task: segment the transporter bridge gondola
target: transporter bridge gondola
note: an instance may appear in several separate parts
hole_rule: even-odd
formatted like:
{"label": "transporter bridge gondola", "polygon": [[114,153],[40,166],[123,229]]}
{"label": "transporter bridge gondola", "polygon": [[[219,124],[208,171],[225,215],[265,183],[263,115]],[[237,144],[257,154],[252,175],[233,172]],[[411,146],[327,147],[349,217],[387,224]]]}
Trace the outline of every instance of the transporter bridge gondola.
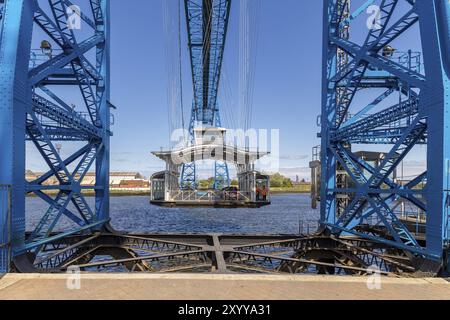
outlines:
{"label": "transporter bridge gondola", "polygon": [[[167,207],[193,207],[197,206],[204,207],[224,207],[228,208],[245,207],[258,208],[263,206],[270,205],[270,177],[255,170],[255,162],[270,153],[264,152],[243,150],[233,146],[226,145],[224,137],[226,130],[222,128],[195,129],[195,141],[193,145],[186,147],[169,151],[153,152],[153,155],[166,162],[166,170],[154,174],[151,179],[151,204]],[[202,160],[212,160],[235,164],[238,177],[238,186],[225,187],[221,189],[200,189],[197,185],[187,186],[182,184],[181,173],[183,165]]]}

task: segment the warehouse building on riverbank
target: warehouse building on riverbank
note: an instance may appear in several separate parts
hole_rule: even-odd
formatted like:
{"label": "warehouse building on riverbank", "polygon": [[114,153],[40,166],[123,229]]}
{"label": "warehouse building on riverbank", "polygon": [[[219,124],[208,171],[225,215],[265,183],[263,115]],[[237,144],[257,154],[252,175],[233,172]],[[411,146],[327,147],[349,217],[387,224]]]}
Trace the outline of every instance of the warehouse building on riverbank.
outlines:
{"label": "warehouse building on riverbank", "polygon": [[[142,175],[138,172],[110,172],[109,183],[110,189],[149,189],[150,185],[149,180]],[[87,173],[82,181],[81,185],[86,186],[95,185],[95,173]],[[34,172],[29,169],[26,173],[26,179],[29,183],[34,180],[43,175],[43,173],[39,172]],[[54,176],[43,183],[45,185],[58,185],[58,181]]]}

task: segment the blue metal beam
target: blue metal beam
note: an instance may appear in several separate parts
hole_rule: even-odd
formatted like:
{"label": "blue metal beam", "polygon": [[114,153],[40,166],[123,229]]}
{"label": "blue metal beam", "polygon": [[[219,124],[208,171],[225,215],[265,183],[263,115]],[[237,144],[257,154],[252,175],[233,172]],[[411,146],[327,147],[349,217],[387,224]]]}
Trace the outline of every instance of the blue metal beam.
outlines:
{"label": "blue metal beam", "polygon": [[354,135],[363,133],[367,131],[385,126],[405,118],[416,116],[419,112],[419,105],[417,100],[413,99],[414,100],[409,100],[385,109],[364,118],[352,124],[338,130],[334,133],[332,139],[335,140],[345,140],[350,138]]}
{"label": "blue metal beam", "polygon": [[[228,27],[231,4],[231,0],[185,0],[185,8],[192,75],[194,97],[189,128],[191,144],[193,141],[194,128],[198,126],[215,126],[220,127],[220,113],[217,100]],[[183,165],[180,184],[181,188],[196,188],[196,163],[191,163]],[[214,188],[219,189],[230,184],[229,172],[227,164],[223,162],[216,162],[215,167],[215,179]]]}
{"label": "blue metal beam", "polygon": [[33,93],[32,100],[32,104],[33,112],[48,119],[52,120],[60,126],[60,127],[69,128],[83,132],[90,136],[91,140],[100,140],[100,130],[89,122],[79,114],[72,110],[69,111],[62,108],[41,96]]}
{"label": "blue metal beam", "polygon": [[[41,247],[53,239],[52,231],[59,223],[59,218],[64,215],[71,219],[78,227],[73,230],[80,231],[102,227],[109,218],[109,139],[111,135],[110,127],[109,80],[109,0],[89,0],[93,19],[86,12],[80,13],[80,19],[92,29],[86,32],[86,41],[78,43],[73,31],[67,27],[67,8],[73,4],[68,0],[49,0],[46,8],[50,15],[39,5],[41,1],[27,1],[6,0],[1,16],[0,73],[2,86],[0,104],[0,140],[8,156],[0,159],[0,185],[8,186],[0,189],[0,196],[8,195],[11,199],[9,208],[0,207],[0,230],[12,230],[1,236],[0,271],[9,269],[11,254],[16,255],[32,249],[38,254]],[[34,192],[49,206],[25,246],[25,195],[29,192]],[[25,183],[25,140],[32,141],[51,170],[34,181]],[[61,48],[61,53],[42,61],[34,60],[31,47],[34,26],[41,29]],[[79,91],[83,99],[86,117],[80,112],[75,112],[62,98],[46,86],[56,84]],[[67,159],[63,159],[54,146],[54,141],[82,141],[87,143]],[[81,181],[96,163],[96,186],[81,186]],[[50,187],[59,192],[54,200],[44,192],[51,189],[42,184],[52,176],[57,178],[59,185]],[[96,192],[95,208],[90,208],[81,192],[89,189]],[[85,54],[92,49],[96,50],[95,60]],[[37,89],[43,91],[51,100],[37,93]],[[75,212],[66,209],[69,203],[73,204]],[[68,165],[75,163],[73,172],[68,170]],[[8,239],[7,246],[3,246],[3,239]]]}
{"label": "blue metal beam", "polygon": [[196,115],[195,119],[205,125],[213,126],[215,123],[215,115],[217,111],[217,97],[227,33],[230,10],[231,4],[231,0],[185,0],[185,5],[188,35],[188,43],[190,52],[192,75],[194,90],[194,110]]}
{"label": "blue metal beam", "polygon": [[429,128],[428,133],[428,180],[426,192],[427,200],[427,250],[435,254],[442,255],[443,248],[449,249],[449,205],[450,181],[449,177],[450,167],[450,119],[448,115],[450,110],[450,2],[437,0],[430,1],[417,1],[417,11],[420,17],[425,69],[427,76],[427,80],[421,100],[421,108],[427,118]]}
{"label": "blue metal beam", "polygon": [[97,33],[102,35],[104,39],[103,43],[98,44],[96,50],[96,68],[101,77],[101,79],[96,87],[96,104],[98,107],[98,115],[101,122],[102,134],[102,145],[97,146],[95,162],[96,181],[95,198],[95,211],[97,220],[109,220],[109,186],[110,164],[110,148],[111,126],[110,118],[111,118],[110,110],[111,106],[110,102],[110,0],[90,0],[91,6],[93,11]]}
{"label": "blue metal beam", "polygon": [[[2,155],[0,159],[0,185],[7,186],[10,191],[11,207],[0,212],[0,219],[2,236],[8,240],[8,244],[0,249],[0,271],[9,271],[10,257],[11,248],[24,245],[25,238],[25,182],[24,178],[25,168],[25,116],[27,108],[31,105],[31,89],[28,85],[28,68],[32,35],[33,15],[35,8],[34,1],[23,0],[5,1],[1,22],[0,63],[0,144],[2,148]],[[6,191],[2,190],[2,199]]]}
{"label": "blue metal beam", "polygon": [[14,254],[17,255],[26,253],[28,251],[41,247],[46,244],[56,241],[81,232],[89,230],[94,230],[100,227],[109,222],[109,218],[108,220],[100,220],[88,225],[87,225],[64,232],[59,233],[55,235],[50,236],[45,239],[33,242],[28,243],[21,247],[14,248]]}
{"label": "blue metal beam", "polygon": [[[377,68],[387,71],[393,75],[415,87],[419,88],[423,87],[425,81],[425,77],[421,74],[414,71],[410,70],[398,63],[381,56],[377,54],[366,54],[360,58]],[[350,54],[355,55],[360,53],[363,49],[362,47],[356,44],[344,39],[334,37],[330,40]]]}
{"label": "blue metal beam", "polygon": [[[365,45],[359,45],[351,41],[343,30],[352,22],[351,17],[342,20],[345,0],[326,0],[324,15],[324,60],[322,112],[322,158],[321,219],[323,224],[336,234],[346,233],[358,235],[403,249],[413,254],[436,258],[442,257],[449,244],[450,155],[448,115],[450,106],[450,2],[435,0],[428,1],[376,0],[382,9],[381,18],[382,28],[375,32],[370,30]],[[422,44],[424,57],[424,70],[381,55],[379,51],[420,23],[420,40]],[[427,220],[426,237],[426,247],[421,247],[394,213],[392,207],[399,198],[405,198],[419,209],[426,211]],[[414,179],[413,184],[401,187],[391,180],[390,176],[414,147],[420,144],[427,144],[427,173]],[[352,144],[377,144],[392,145],[378,167],[373,167],[351,152]],[[353,90],[365,90],[384,87],[389,88],[371,103],[361,107],[352,98]],[[368,218],[374,218],[376,225],[383,225],[391,239],[354,230]],[[350,187],[337,186],[336,162],[354,182]],[[397,90],[407,98],[397,104],[386,107],[385,99]],[[381,71],[392,86],[378,85],[370,80],[372,73]],[[425,189],[412,190],[417,181],[423,181],[427,181]],[[359,111],[353,118],[349,114],[350,106]],[[344,51],[348,57],[340,64],[338,58]],[[367,114],[376,107],[380,110],[373,114]],[[370,74],[364,71],[364,66],[370,69]],[[397,2],[405,2],[400,6],[395,6]],[[341,200],[345,196],[346,202]]]}
{"label": "blue metal beam", "polygon": [[102,36],[97,34],[93,36],[79,44],[77,50],[70,51],[67,53],[62,53],[56,56],[44,63],[33,69],[29,71],[30,81],[31,85],[38,85],[41,81],[58,72],[59,70],[75,60],[81,55],[87,52],[103,41]]}

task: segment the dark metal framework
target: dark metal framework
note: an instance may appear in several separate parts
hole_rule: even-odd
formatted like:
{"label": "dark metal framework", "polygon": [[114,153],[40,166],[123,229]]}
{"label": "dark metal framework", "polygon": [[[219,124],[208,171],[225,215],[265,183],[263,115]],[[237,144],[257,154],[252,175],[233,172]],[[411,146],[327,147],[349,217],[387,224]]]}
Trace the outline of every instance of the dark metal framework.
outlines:
{"label": "dark metal framework", "polygon": [[[92,17],[67,10],[73,4],[68,0],[49,0],[45,11],[38,0],[0,0],[0,139],[4,153],[0,159],[0,271],[62,271],[75,264],[84,270],[181,271],[228,271],[351,274],[366,274],[370,265],[377,265],[383,273],[411,273],[417,270],[439,270],[445,262],[449,236],[449,164],[450,158],[448,114],[449,105],[450,2],[438,0],[379,0],[381,28],[371,29],[363,45],[351,42],[347,28],[359,11],[350,14],[347,0],[324,0],[324,73],[322,127],[322,173],[321,208],[323,231],[318,235],[271,236],[199,235],[130,235],[108,232],[109,206],[108,184],[109,162],[109,0],[88,0]],[[231,1],[186,0],[195,92],[194,119],[212,124],[217,120],[217,92],[225,34]],[[419,22],[423,48],[425,73],[380,54],[384,47]],[[426,142],[428,147],[428,170],[404,186],[390,180],[390,174],[413,146]],[[426,242],[415,238],[393,212],[391,205],[399,196],[427,212]],[[25,140],[31,141],[51,169],[35,181],[25,182]],[[373,167],[351,151],[351,144],[374,142],[391,146],[390,151],[379,167]],[[25,196],[33,192],[50,206],[32,233],[25,233]],[[45,33],[58,50],[43,62],[34,61],[31,46],[34,26]],[[357,90],[384,87],[386,92],[351,118],[349,116]],[[76,89],[83,97],[85,115],[75,112],[51,86],[65,86]],[[85,145],[67,159],[61,159],[54,141],[83,141]],[[82,42],[66,24],[72,14],[78,15],[91,33]],[[355,185],[342,190],[336,183],[336,163],[345,169]],[[399,91],[405,98],[370,115],[366,112],[383,102],[393,91]],[[84,187],[79,182],[95,163],[97,185]],[[85,189],[95,190],[95,207],[90,209],[81,192]],[[55,233],[63,215],[74,223],[75,228]],[[393,13],[400,1],[410,9],[395,20]],[[211,17],[211,30],[204,30],[203,12],[215,12]],[[47,187],[42,183],[53,176],[59,181],[58,187]],[[338,203],[340,194],[347,194],[350,201],[341,207]],[[43,192],[55,188],[58,196],[52,198]],[[414,187],[426,180],[425,190]],[[427,263],[434,260],[438,266]]]}
{"label": "dark metal framework", "polygon": [[[34,262],[33,268],[58,271],[65,270],[70,266],[77,266],[84,271],[125,271],[148,272],[216,272],[289,273],[293,274],[304,273],[362,275],[370,273],[370,267],[375,265],[380,267],[381,274],[398,274],[415,272],[416,268],[402,251],[379,243],[361,239],[347,238],[340,239],[323,236],[269,236],[212,234],[208,235],[191,235],[149,234],[123,235],[107,233],[98,233],[91,235],[66,237],[45,246],[43,251],[47,254]],[[23,265],[29,268],[28,262]],[[17,263],[18,268],[23,267]]]}
{"label": "dark metal framework", "polygon": [[[109,76],[109,0],[92,0],[86,1],[91,13],[83,12],[69,0],[50,0],[46,3],[36,0],[7,0],[2,2],[2,11],[0,53],[0,122],[2,146],[4,155],[0,161],[0,184],[10,187],[2,191],[2,198],[10,191],[10,205],[1,212],[3,235],[8,241],[8,248],[2,248],[7,258],[2,260],[1,270],[8,270],[9,260],[27,252],[39,257],[44,244],[67,235],[99,229],[109,220],[109,142],[110,135]],[[48,204],[48,208],[31,234],[25,237],[25,194],[34,194]],[[25,141],[30,141],[50,169],[33,181],[25,181]],[[55,144],[60,141],[79,142],[80,148],[65,160],[59,153]],[[78,93],[84,102],[75,111],[61,94],[61,87],[67,92]],[[97,182],[91,186],[82,186],[81,182],[89,170],[95,168]],[[95,191],[95,207],[90,207],[82,192],[87,190]],[[33,35],[44,36],[49,44],[33,51],[31,46],[40,43]],[[64,215],[71,223],[70,227],[61,228],[61,219]],[[48,186],[45,182],[54,177],[59,183],[55,186]],[[65,230],[57,236],[51,236],[54,229]],[[57,196],[50,196],[47,191],[54,191]],[[78,27],[84,28],[82,34]],[[8,216],[11,220],[2,220]]]}

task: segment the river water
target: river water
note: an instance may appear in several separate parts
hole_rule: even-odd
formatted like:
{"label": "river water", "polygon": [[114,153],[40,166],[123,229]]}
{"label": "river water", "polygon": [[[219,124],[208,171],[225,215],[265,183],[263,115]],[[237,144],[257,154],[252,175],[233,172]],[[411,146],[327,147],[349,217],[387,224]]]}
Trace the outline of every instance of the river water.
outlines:
{"label": "river water", "polygon": [[[111,224],[117,230],[131,232],[149,233],[153,232],[188,233],[223,233],[230,234],[235,233],[244,234],[248,233],[257,234],[295,234],[299,232],[299,226],[308,221],[313,221],[319,219],[319,211],[310,209],[310,194],[278,194],[271,197],[272,205],[258,209],[243,208],[235,209],[195,208],[162,208],[150,205],[148,197],[140,196],[112,197],[110,206]],[[38,198],[26,198],[27,230],[33,230],[48,206]],[[70,228],[71,222],[62,216],[59,226],[63,228]],[[90,204],[94,203],[94,198],[86,198]]]}

